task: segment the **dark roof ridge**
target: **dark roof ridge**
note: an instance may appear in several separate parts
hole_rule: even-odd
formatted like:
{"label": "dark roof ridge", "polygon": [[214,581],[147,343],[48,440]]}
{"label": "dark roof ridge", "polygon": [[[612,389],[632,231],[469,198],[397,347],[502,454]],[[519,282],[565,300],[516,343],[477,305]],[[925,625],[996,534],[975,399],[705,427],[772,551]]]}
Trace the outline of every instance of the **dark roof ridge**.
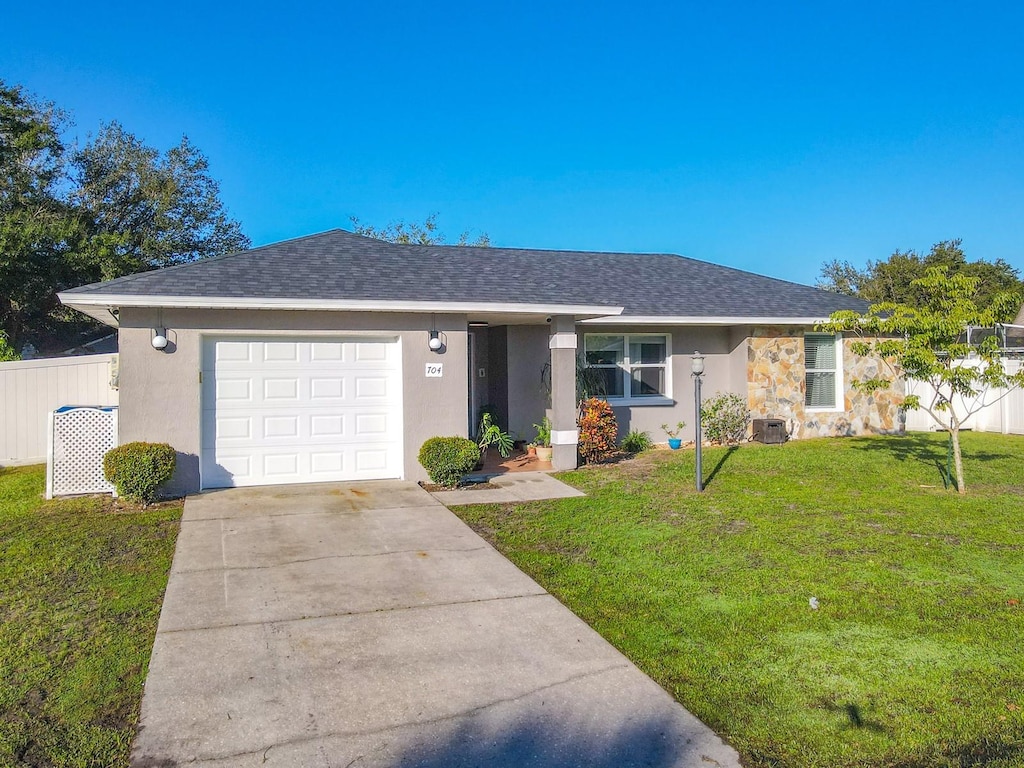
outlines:
{"label": "dark roof ridge", "polygon": [[[735,273],[774,281],[801,288],[828,292],[815,286],[763,274],[749,270],[717,263],[675,253],[655,251],[598,251],[551,248],[547,249],[495,246],[482,246],[447,244],[387,243],[389,241],[378,241],[402,248],[429,248],[489,251],[494,253],[503,252],[529,253],[574,256],[594,255],[599,256],[653,257],[681,259],[692,263],[711,266]],[[337,231],[371,240],[376,239],[339,229],[331,232]]]}

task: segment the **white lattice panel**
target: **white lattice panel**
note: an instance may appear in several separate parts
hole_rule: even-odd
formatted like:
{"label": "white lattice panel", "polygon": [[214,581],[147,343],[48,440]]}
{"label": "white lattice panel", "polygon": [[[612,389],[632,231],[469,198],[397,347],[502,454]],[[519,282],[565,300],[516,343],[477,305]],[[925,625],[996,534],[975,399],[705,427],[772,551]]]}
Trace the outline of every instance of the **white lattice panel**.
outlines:
{"label": "white lattice panel", "polygon": [[117,445],[117,408],[76,407],[54,411],[51,415],[47,497],[76,494],[113,492],[114,488],[104,477],[103,460],[105,453]]}

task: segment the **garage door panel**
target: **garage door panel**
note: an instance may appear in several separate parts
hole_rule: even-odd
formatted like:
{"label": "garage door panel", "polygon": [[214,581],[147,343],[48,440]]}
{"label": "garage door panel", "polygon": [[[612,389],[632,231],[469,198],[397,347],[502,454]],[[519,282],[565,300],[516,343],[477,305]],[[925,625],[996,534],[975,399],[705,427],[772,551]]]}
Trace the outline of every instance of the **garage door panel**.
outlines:
{"label": "garage door panel", "polygon": [[218,343],[215,347],[208,347],[204,355],[204,367],[212,369],[214,361],[219,362],[234,362],[251,363],[253,359],[253,343],[234,341]]}
{"label": "garage door panel", "polygon": [[300,360],[300,344],[296,342],[265,342],[260,345],[262,352],[262,358],[264,362],[275,363],[298,363]]}
{"label": "garage door panel", "polygon": [[317,413],[310,416],[310,426],[309,433],[311,438],[321,438],[336,439],[344,437],[345,433],[345,425],[346,419],[344,414],[327,414]]}
{"label": "garage door panel", "polygon": [[387,411],[371,411],[367,409],[319,412],[311,410],[295,411],[280,407],[260,411],[259,415],[247,415],[235,410],[223,415],[205,410],[204,443],[212,445],[217,442],[253,440],[268,441],[288,441],[298,443],[327,441],[341,443],[357,442],[376,438],[391,439],[398,428],[398,414]]}
{"label": "garage door panel", "polygon": [[377,436],[389,434],[389,422],[387,414],[357,414],[355,418],[355,436],[361,439],[372,435]]}
{"label": "garage door panel", "polygon": [[253,402],[253,382],[247,378],[224,378],[216,380],[212,388],[219,403],[231,402],[247,404]]}
{"label": "garage door panel", "polygon": [[246,416],[239,416],[237,417],[218,417],[214,423],[215,429],[214,439],[227,440],[250,440],[253,436],[253,430],[252,417]]}
{"label": "garage door panel", "polygon": [[296,480],[300,473],[300,459],[298,454],[293,452],[268,453],[263,456],[263,476],[272,481],[284,477]]}
{"label": "garage door panel", "polygon": [[358,447],[350,446],[343,450],[310,451],[299,454],[276,450],[270,447],[256,451],[256,455],[233,456],[228,451],[220,459],[211,479],[216,479],[221,485],[215,486],[206,481],[206,487],[215,487],[318,481],[337,481],[339,475],[351,480],[380,479],[381,473],[391,471],[392,456],[386,448],[376,449],[368,446]]}
{"label": "garage door panel", "polygon": [[310,469],[311,473],[317,476],[322,476],[326,474],[339,473],[345,471],[344,452],[340,451],[312,451],[310,454]]}
{"label": "garage door panel", "polygon": [[385,376],[381,375],[379,376],[355,376],[355,398],[359,401],[363,401],[386,400],[389,395],[389,378]]}
{"label": "garage door panel", "polygon": [[395,341],[351,341],[283,339],[266,340],[207,340],[203,350],[203,487],[399,477],[402,471],[400,355]]}
{"label": "garage door panel", "polygon": [[298,440],[300,436],[300,417],[296,415],[288,415],[284,416],[265,416],[263,419],[263,428],[262,432],[264,437],[274,439],[274,438],[283,439],[293,438]]}
{"label": "garage door panel", "polygon": [[389,350],[381,345],[377,344],[358,343],[354,345],[355,349],[355,359],[360,362],[382,361],[388,359],[388,354]]}
{"label": "garage door panel", "polygon": [[317,403],[335,401],[344,401],[346,392],[345,381],[344,377],[322,377],[318,376],[310,379],[310,400]]}
{"label": "garage door panel", "polygon": [[375,372],[369,375],[361,375],[355,372],[339,373],[329,376],[292,372],[288,375],[262,373],[246,374],[240,371],[224,372],[218,370],[216,374],[204,372],[203,387],[204,408],[208,403],[211,409],[214,403],[218,410],[237,407],[247,409],[254,403],[290,403],[303,408],[315,408],[324,405],[351,406],[356,404],[392,406],[399,398],[400,386],[395,371]]}
{"label": "garage door panel", "polygon": [[315,342],[310,344],[310,362],[322,362],[341,363],[346,361],[345,353],[345,345],[339,342],[335,343],[329,342]]}
{"label": "garage door panel", "polygon": [[266,402],[299,401],[302,388],[299,377],[265,377],[262,381],[262,399]]}

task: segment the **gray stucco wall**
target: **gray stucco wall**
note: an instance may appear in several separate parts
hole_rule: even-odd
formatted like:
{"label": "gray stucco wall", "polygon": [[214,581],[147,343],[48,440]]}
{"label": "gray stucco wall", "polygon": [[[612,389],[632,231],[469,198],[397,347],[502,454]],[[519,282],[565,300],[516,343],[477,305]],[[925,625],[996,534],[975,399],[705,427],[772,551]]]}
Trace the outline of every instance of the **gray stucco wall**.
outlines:
{"label": "gray stucco wall", "polygon": [[[427,479],[417,460],[419,448],[427,438],[438,435],[467,435],[467,318],[462,315],[437,315],[435,326],[447,336],[447,346],[441,354],[429,351],[428,341],[432,318],[426,314],[215,310],[166,310],[124,308],[120,315],[120,381],[119,438],[122,443],[138,440],[170,443],[178,452],[178,469],[167,490],[175,494],[193,492],[200,488],[199,466],[201,405],[199,376],[203,336],[236,332],[337,335],[372,333],[401,338],[403,377],[404,474],[407,480]],[[152,327],[166,327],[170,344],[164,353],[152,349],[150,340]],[[443,378],[424,378],[426,362],[444,362]]]}
{"label": "gray stucco wall", "polygon": [[686,425],[680,436],[686,442],[695,438],[694,382],[691,373],[691,359],[695,350],[705,355],[705,373],[703,378],[702,393],[704,397],[720,392],[746,393],[745,364],[741,377],[737,377],[736,366],[733,361],[734,341],[729,327],[652,326],[634,327],[578,325],[579,345],[582,351],[584,343],[583,335],[590,333],[622,334],[627,333],[664,333],[670,335],[671,363],[671,405],[638,405],[612,406],[618,423],[620,439],[632,430],[646,431],[656,443],[665,443],[668,437],[660,425],[667,424],[672,427],[681,420]]}

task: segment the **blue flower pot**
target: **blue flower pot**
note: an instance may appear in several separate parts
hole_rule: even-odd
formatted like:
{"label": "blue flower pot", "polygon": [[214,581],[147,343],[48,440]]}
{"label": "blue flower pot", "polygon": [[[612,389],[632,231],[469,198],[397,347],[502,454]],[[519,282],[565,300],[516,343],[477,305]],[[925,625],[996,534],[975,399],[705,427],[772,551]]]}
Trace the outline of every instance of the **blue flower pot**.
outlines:
{"label": "blue flower pot", "polygon": [[669,438],[668,441],[669,447],[673,450],[677,450],[681,448],[682,442],[682,438]]}

